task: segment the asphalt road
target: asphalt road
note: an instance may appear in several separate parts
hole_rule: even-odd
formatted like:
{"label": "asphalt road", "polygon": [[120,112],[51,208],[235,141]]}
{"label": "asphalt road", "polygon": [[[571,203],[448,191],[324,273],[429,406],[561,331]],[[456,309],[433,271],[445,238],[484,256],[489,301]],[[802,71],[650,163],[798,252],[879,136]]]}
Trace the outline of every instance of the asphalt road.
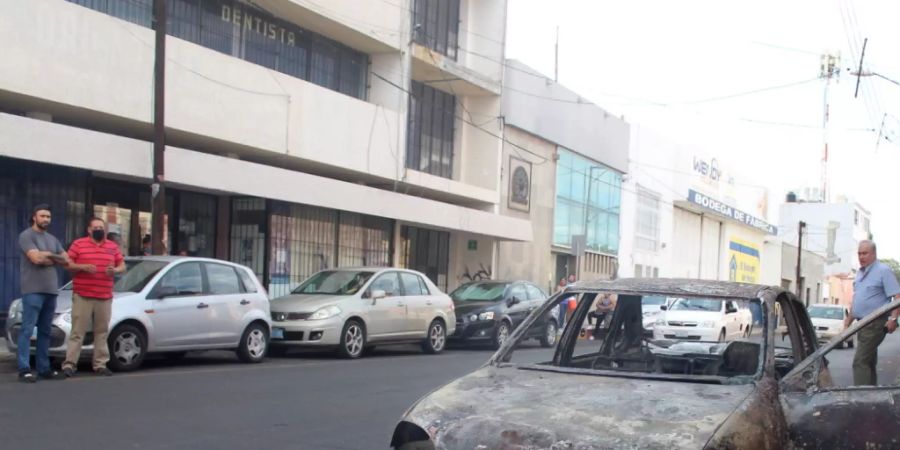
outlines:
{"label": "asphalt road", "polygon": [[[142,371],[105,378],[87,374],[65,381],[43,381],[30,386],[15,382],[14,367],[9,359],[0,363],[0,447],[13,449],[266,449],[287,448],[310,449],[386,449],[396,420],[418,397],[482,365],[492,353],[487,350],[451,349],[438,356],[423,355],[415,346],[377,349],[371,356],[351,361],[337,359],[330,353],[297,352],[283,358],[272,358],[259,365],[243,365],[229,352],[194,353],[179,361],[149,360]],[[900,373],[900,334],[890,336],[881,347],[881,380],[895,379]],[[846,383],[851,379],[852,350],[837,350],[829,356],[836,381]],[[525,354],[532,358],[544,352],[536,349]]]}

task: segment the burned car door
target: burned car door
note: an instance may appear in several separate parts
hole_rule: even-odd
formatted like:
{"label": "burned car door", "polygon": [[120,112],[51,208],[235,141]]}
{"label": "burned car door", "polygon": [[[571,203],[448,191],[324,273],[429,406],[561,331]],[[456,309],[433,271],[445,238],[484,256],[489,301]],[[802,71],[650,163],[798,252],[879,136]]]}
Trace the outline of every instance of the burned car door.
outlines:
{"label": "burned car door", "polygon": [[900,302],[895,302],[880,309],[851,327],[797,365],[782,381],[780,400],[788,430],[788,438],[794,448],[852,448],[891,449],[900,447],[900,386],[834,386],[825,355],[846,340],[851,339],[864,326],[874,321],[883,319],[886,314],[900,306]]}

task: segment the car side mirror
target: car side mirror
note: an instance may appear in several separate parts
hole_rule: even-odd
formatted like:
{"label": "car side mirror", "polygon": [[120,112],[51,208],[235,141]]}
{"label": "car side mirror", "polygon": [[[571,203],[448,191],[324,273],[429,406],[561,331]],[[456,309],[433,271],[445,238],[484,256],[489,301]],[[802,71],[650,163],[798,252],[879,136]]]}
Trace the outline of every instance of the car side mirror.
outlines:
{"label": "car side mirror", "polygon": [[511,297],[507,302],[507,306],[510,307],[521,302],[521,300],[516,297]]}
{"label": "car side mirror", "polygon": [[173,286],[162,286],[157,289],[155,297],[160,300],[169,297],[177,295],[178,293],[177,289]]}
{"label": "car side mirror", "polygon": [[660,308],[662,311],[666,311],[668,308],[669,307],[665,305],[661,305]]}
{"label": "car side mirror", "polygon": [[380,289],[376,290],[371,291],[370,298],[374,301],[385,298],[387,296],[385,291]]}

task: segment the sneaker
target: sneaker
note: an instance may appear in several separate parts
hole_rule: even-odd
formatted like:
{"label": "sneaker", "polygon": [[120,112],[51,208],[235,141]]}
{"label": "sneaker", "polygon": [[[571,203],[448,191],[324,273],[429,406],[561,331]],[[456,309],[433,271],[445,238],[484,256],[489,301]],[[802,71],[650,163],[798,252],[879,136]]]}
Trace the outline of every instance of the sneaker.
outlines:
{"label": "sneaker", "polygon": [[112,376],[113,372],[104,366],[103,368],[95,369],[94,372],[96,375],[103,376]]}
{"label": "sneaker", "polygon": [[62,369],[62,372],[65,377],[66,378],[70,378],[75,376],[75,370],[70,367],[66,367]]}
{"label": "sneaker", "polygon": [[18,378],[20,382],[30,383],[34,383],[37,381],[37,377],[31,372],[23,372],[18,375]]}
{"label": "sneaker", "polygon": [[52,371],[41,373],[37,376],[42,379],[49,380],[61,380],[65,378],[65,376],[61,373],[57,371],[53,370],[50,370]]}

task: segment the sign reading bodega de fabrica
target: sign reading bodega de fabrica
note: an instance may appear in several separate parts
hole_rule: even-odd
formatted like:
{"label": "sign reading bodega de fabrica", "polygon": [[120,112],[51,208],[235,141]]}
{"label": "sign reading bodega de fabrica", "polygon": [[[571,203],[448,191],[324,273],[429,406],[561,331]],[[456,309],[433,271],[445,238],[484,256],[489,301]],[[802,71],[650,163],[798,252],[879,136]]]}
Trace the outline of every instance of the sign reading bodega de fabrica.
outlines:
{"label": "sign reading bodega de fabrica", "polygon": [[710,197],[694,190],[689,190],[688,201],[701,207],[758,229],[765,231],[770,234],[777,235],[777,227],[768,223],[767,222]]}

